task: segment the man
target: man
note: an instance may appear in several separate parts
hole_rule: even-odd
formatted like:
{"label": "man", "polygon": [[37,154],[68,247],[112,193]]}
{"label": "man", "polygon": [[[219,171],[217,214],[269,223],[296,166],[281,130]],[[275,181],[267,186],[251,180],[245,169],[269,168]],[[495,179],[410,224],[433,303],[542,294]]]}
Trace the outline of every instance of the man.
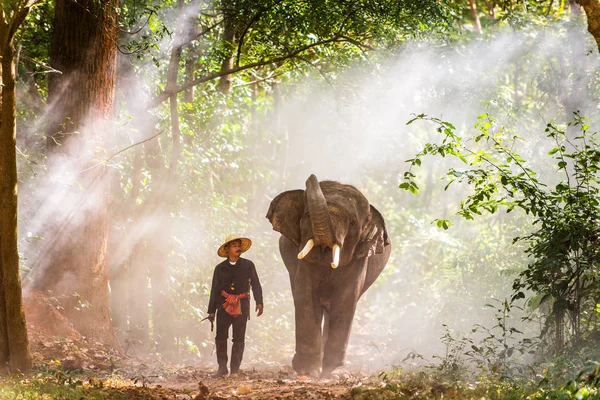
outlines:
{"label": "man", "polygon": [[211,289],[208,310],[208,319],[213,322],[216,314],[216,335],[215,339],[218,368],[213,377],[217,378],[228,374],[227,363],[228,359],[227,348],[227,341],[230,326],[233,326],[233,340],[230,369],[232,374],[238,373],[244,350],[246,325],[250,315],[250,286],[255,298],[257,316],[261,316],[263,312],[262,288],[253,262],[247,259],[241,258],[241,254],[248,250],[252,245],[251,239],[229,235],[217,253],[220,257],[227,257],[227,259],[215,267]]}

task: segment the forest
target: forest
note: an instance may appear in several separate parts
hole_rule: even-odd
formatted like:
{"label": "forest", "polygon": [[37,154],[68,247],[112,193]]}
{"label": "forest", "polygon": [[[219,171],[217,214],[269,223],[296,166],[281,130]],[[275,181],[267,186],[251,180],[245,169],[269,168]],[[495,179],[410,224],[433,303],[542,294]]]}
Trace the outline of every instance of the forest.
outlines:
{"label": "forest", "polygon": [[[0,399],[533,399],[600,399],[600,0],[1,0],[0,9]],[[219,267],[235,275],[253,265],[248,288],[225,290],[216,285]],[[237,316],[223,304],[223,297],[241,307]],[[223,338],[225,320],[234,328]]]}

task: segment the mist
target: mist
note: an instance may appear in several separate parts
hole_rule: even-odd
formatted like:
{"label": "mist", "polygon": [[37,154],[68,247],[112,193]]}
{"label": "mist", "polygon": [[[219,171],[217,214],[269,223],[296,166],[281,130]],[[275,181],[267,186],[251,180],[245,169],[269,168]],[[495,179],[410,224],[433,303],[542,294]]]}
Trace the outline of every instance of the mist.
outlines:
{"label": "mist", "polygon": [[[581,28],[554,27],[546,31],[528,32],[500,31],[493,38],[452,46],[435,46],[424,43],[406,43],[398,56],[376,61],[372,67],[350,70],[338,77],[332,86],[318,77],[305,86],[290,88],[280,117],[281,127],[289,137],[284,190],[303,189],[306,178],[313,172],[320,180],[330,179],[355,185],[386,218],[393,248],[391,258],[379,281],[360,301],[354,323],[348,359],[351,365],[363,369],[399,366],[408,354],[417,354],[429,358],[444,351],[441,339],[446,325],[457,335],[469,333],[476,323],[491,328],[495,323],[494,307],[512,294],[512,281],[527,262],[522,247],[512,245],[512,238],[532,228],[526,216],[502,215],[481,218],[479,223],[462,221],[453,215],[470,190],[467,186],[455,186],[443,194],[445,183],[442,179],[449,166],[460,167],[455,161],[438,158],[426,160],[417,174],[422,191],[416,196],[397,189],[408,166],[404,161],[413,157],[428,142],[441,142],[433,124],[423,121],[405,125],[416,114],[424,114],[451,122],[462,137],[472,132],[480,114],[488,113],[496,119],[496,130],[503,126],[525,138],[514,146],[535,170],[543,172],[542,181],[551,182],[559,177],[546,154],[554,145],[543,133],[547,123],[565,124],[576,110],[591,118],[598,115],[597,93],[586,89],[590,72],[598,69],[598,57],[594,41]],[[508,227],[495,236],[499,242],[492,245],[479,241],[477,229],[496,229],[498,224]],[[450,217],[456,225],[445,232],[431,223],[432,219]],[[506,87],[507,76],[519,75],[516,91]],[[534,94],[535,103],[523,104],[524,93]],[[526,328],[527,335],[536,335],[536,326]],[[513,323],[520,328],[519,315],[512,315]],[[263,189],[273,197],[278,193],[267,187]],[[276,243],[277,233],[270,241]]]}
{"label": "mist", "polygon": [[[421,113],[451,122],[462,136],[471,133],[479,115],[487,112],[497,120],[496,126],[505,126],[525,138],[517,150],[551,181],[556,171],[545,156],[552,146],[542,131],[548,122],[564,124],[576,109],[589,118],[598,115],[598,98],[592,90],[583,90],[600,65],[594,42],[582,26],[553,26],[541,31],[498,31],[490,38],[449,45],[407,41],[394,56],[381,53],[327,81],[317,72],[308,73],[304,82],[281,86],[281,103],[262,113],[259,130],[242,127],[241,140],[232,142],[226,135],[195,131],[197,143],[184,151],[191,161],[179,165],[182,177],[161,191],[180,191],[193,198],[196,183],[202,182],[208,193],[197,193],[197,202],[178,202],[176,213],[149,212],[135,219],[118,206],[111,222],[113,241],[108,251],[113,275],[129,259],[144,232],[158,230],[166,217],[171,219],[167,275],[182,311],[175,334],[191,348],[191,361],[212,364],[212,334],[207,323],[197,323],[205,315],[213,269],[220,261],[215,251],[229,233],[251,237],[254,246],[243,256],[255,262],[265,297],[265,315],[248,321],[246,365],[289,364],[294,352],[294,312],[288,276],[278,251],[278,235],[264,217],[271,200],[283,190],[303,189],[308,175],[355,185],[384,216],[393,248],[389,263],[380,277],[358,303],[348,354],[349,369],[364,372],[395,366],[409,367],[417,354],[428,361],[445,350],[441,338],[446,328],[467,334],[475,324],[492,327],[495,310],[485,305],[511,296],[513,278],[528,263],[520,247],[511,245],[513,237],[531,228],[529,219],[520,215],[483,216],[478,222],[463,221],[453,216],[469,189],[457,185],[444,192],[444,172],[456,163],[446,159],[428,159],[417,173],[422,192],[415,196],[398,188],[410,160],[427,142],[438,141],[434,125],[421,120],[406,126],[406,122]],[[116,141],[108,155],[168,127],[168,116],[160,109],[152,121],[141,105],[151,99],[146,89],[153,84],[143,81],[153,67],[149,63],[121,82]],[[21,215],[27,217],[20,230],[36,235],[40,225],[63,200],[58,193],[51,193],[27,183],[20,204]],[[127,151],[108,166],[119,190],[130,194],[133,150]],[[234,154],[255,164],[258,171],[246,171],[235,165],[220,164],[218,155],[206,155],[208,144],[224,154]],[[449,218],[456,224],[445,232],[430,222],[436,218]],[[166,154],[169,150],[167,132],[154,141]],[[205,126],[206,132],[228,121],[213,116]],[[23,248],[25,260],[36,260],[35,245]],[[494,233],[494,244],[481,241],[482,231]],[[154,190],[151,183],[142,187],[138,203],[143,203],[143,195]],[[210,169],[227,169],[219,181]],[[193,131],[199,121],[184,123],[184,130]],[[519,83],[514,91],[507,83],[509,75]],[[525,92],[536,101],[524,104]],[[65,163],[61,170],[69,172],[75,167]],[[535,334],[536,327],[530,326],[526,334]],[[125,282],[126,287],[135,288],[134,282]],[[35,213],[42,198],[45,205]]]}

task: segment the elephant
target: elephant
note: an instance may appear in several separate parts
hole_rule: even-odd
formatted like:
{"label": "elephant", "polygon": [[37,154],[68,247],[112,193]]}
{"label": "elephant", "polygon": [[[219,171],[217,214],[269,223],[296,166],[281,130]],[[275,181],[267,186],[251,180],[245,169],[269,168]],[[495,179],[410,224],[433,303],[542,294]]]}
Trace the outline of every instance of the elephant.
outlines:
{"label": "elephant", "polygon": [[348,377],[349,373],[345,366],[347,349],[353,320],[358,300],[374,282],[385,267],[391,252],[391,245],[382,215],[371,205],[363,194],[353,186],[333,181],[319,182],[315,175],[311,175],[306,182],[306,190],[292,190],[281,193],[272,200],[266,216],[275,231],[280,233],[279,250],[289,274],[295,311],[295,331],[296,347],[292,362],[293,369],[300,375],[328,377]]}

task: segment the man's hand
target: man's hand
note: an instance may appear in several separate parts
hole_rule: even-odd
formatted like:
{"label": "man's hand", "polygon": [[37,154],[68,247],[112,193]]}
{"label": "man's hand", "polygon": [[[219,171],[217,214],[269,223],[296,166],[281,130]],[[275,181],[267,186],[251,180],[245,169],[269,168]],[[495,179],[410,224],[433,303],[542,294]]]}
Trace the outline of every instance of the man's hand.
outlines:
{"label": "man's hand", "polygon": [[211,323],[212,325],[214,322],[215,318],[215,314],[213,313],[210,314],[209,313],[207,317],[208,319]]}
{"label": "man's hand", "polygon": [[263,313],[263,306],[262,304],[258,304],[256,305],[257,317],[258,317],[262,315]]}

